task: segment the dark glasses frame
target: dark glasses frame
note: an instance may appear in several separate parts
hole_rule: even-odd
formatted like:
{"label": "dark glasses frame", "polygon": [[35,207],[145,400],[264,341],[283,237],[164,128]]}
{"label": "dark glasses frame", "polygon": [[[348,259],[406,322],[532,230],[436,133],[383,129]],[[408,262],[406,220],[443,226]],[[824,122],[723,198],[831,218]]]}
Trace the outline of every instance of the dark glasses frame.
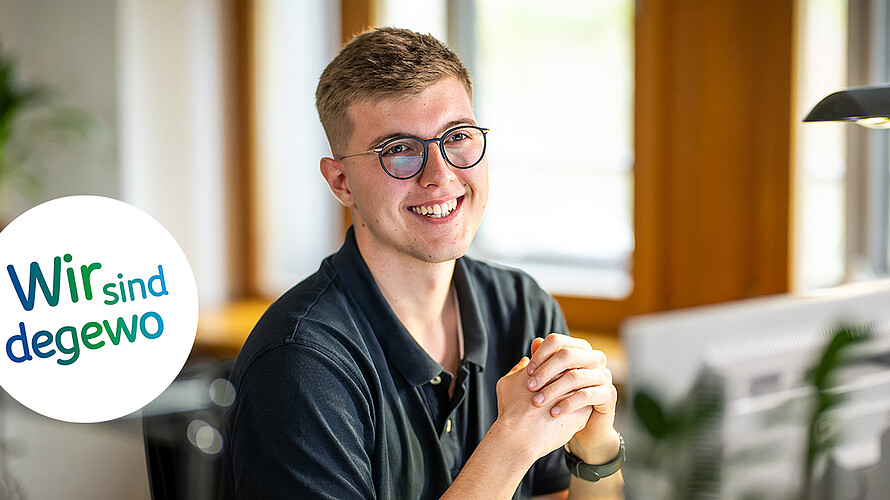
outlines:
{"label": "dark glasses frame", "polygon": [[[447,130],[439,137],[425,140],[415,136],[401,136],[388,140],[379,146],[365,151],[343,155],[337,159],[341,162],[344,158],[373,153],[377,153],[379,163],[386,173],[395,179],[404,180],[410,179],[416,176],[422,171],[426,164],[429,155],[428,146],[430,143],[437,142],[443,158],[450,165],[456,168],[463,169],[468,169],[473,167],[479,163],[484,158],[487,146],[487,134],[490,129],[472,125],[460,125]],[[444,139],[457,130],[467,128],[475,129],[481,132],[483,136],[483,145],[481,153],[478,160],[472,164],[467,166],[460,166],[456,165],[449,159],[444,146]],[[423,145],[422,161],[420,167],[411,175],[402,177],[395,175],[387,169],[383,159],[383,153],[389,145],[407,139],[415,140]]]}

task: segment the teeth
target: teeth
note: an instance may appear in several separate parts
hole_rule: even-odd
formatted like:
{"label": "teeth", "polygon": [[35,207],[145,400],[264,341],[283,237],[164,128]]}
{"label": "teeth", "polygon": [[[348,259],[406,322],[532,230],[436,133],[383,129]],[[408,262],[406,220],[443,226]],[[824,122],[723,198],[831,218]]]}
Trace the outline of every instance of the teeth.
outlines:
{"label": "teeth", "polygon": [[458,205],[457,199],[454,199],[441,204],[434,204],[430,206],[418,206],[412,207],[409,209],[418,214],[433,218],[442,218],[448,216]]}

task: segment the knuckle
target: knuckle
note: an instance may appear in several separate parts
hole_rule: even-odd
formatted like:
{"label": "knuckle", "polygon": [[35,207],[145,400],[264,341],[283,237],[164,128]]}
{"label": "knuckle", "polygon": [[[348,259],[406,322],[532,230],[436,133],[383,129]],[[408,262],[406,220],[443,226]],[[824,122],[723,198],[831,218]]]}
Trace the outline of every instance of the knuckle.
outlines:
{"label": "knuckle", "polygon": [[605,367],[607,364],[607,358],[604,352],[600,350],[593,350],[593,359],[596,366],[601,367]]}
{"label": "knuckle", "polygon": [[577,391],[564,400],[564,404],[569,408],[573,410],[586,406],[591,405],[588,401],[590,397],[589,388],[585,388]]}
{"label": "knuckle", "polygon": [[576,369],[568,372],[567,375],[570,379],[572,381],[576,383],[584,381],[586,377],[584,371]]}
{"label": "knuckle", "polygon": [[549,334],[548,334],[545,340],[554,341],[558,340],[560,336],[560,334],[554,332]]}
{"label": "knuckle", "polygon": [[577,406],[580,400],[584,400],[584,389],[580,389],[575,391],[565,398],[564,402],[568,404],[573,406]]}
{"label": "knuckle", "polygon": [[600,368],[596,370],[598,377],[596,377],[600,380],[602,384],[612,384],[613,379],[612,378],[612,371],[607,368]]}
{"label": "knuckle", "polygon": [[579,398],[583,398],[587,404],[595,398],[598,392],[598,387],[587,387],[579,390]]}
{"label": "knuckle", "polygon": [[599,386],[591,389],[595,389],[590,394],[591,404],[598,405],[606,404],[616,400],[617,393],[613,385],[609,385],[607,386]]}

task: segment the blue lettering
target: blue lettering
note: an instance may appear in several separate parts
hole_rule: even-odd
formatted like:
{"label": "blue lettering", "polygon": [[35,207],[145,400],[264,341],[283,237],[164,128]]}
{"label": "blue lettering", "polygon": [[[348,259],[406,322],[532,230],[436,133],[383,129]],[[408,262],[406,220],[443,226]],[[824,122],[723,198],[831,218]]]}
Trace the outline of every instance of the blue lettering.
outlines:
{"label": "blue lettering", "polygon": [[[152,295],[157,297],[165,295],[168,295],[168,290],[167,292],[162,265],[158,265],[158,274],[153,276],[148,280],[148,284],[149,290]],[[159,281],[161,289],[156,292],[153,285],[155,281]]]}
{"label": "blue lettering", "polygon": [[[53,336],[48,331],[42,330],[36,333],[32,339],[32,347],[34,354],[41,358],[45,358],[50,357],[56,353],[55,349],[51,349],[46,352],[42,352],[41,349],[52,344],[53,342]],[[45,340],[38,340],[43,339]]]}
{"label": "blue lettering", "polygon": [[[25,326],[23,322],[19,322],[20,330],[20,334],[10,337],[6,344],[6,352],[9,359],[17,363],[19,363],[33,359],[28,348]],[[19,356],[13,353],[12,345],[16,340],[21,341],[23,354]]]}
{"label": "blue lettering", "polygon": [[[154,339],[159,337],[163,332],[164,327],[162,318],[159,314],[153,311],[149,311],[142,316],[140,320],[140,328],[142,335],[149,339]],[[146,319],[149,317],[155,318],[157,330],[154,333],[150,334],[146,331]]]}
{"label": "blue lettering", "polygon": [[59,300],[60,277],[61,271],[61,258],[57,256],[54,260],[53,287],[53,292],[49,293],[49,288],[41,269],[37,262],[32,262],[30,266],[29,287],[28,293],[26,297],[16,271],[12,265],[7,265],[7,270],[20,301],[23,307],[26,311],[31,311],[34,306],[37,284],[42,290],[45,298],[48,304],[53,307],[57,305]]}

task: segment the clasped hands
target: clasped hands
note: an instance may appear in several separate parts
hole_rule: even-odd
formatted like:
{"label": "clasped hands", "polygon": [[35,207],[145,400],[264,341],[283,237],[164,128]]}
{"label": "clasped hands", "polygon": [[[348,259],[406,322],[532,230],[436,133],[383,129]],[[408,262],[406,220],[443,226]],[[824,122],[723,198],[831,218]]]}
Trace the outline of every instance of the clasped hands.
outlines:
{"label": "clasped hands", "polygon": [[617,434],[613,427],[617,394],[610,371],[606,366],[606,357],[601,351],[593,350],[588,342],[561,334],[551,334],[544,339],[536,337],[531,346],[531,358],[524,357],[498,383],[498,420],[524,436],[526,445],[531,446],[536,459],[567,443],[571,452],[586,462],[594,464],[608,462],[617,454],[619,443]]}

